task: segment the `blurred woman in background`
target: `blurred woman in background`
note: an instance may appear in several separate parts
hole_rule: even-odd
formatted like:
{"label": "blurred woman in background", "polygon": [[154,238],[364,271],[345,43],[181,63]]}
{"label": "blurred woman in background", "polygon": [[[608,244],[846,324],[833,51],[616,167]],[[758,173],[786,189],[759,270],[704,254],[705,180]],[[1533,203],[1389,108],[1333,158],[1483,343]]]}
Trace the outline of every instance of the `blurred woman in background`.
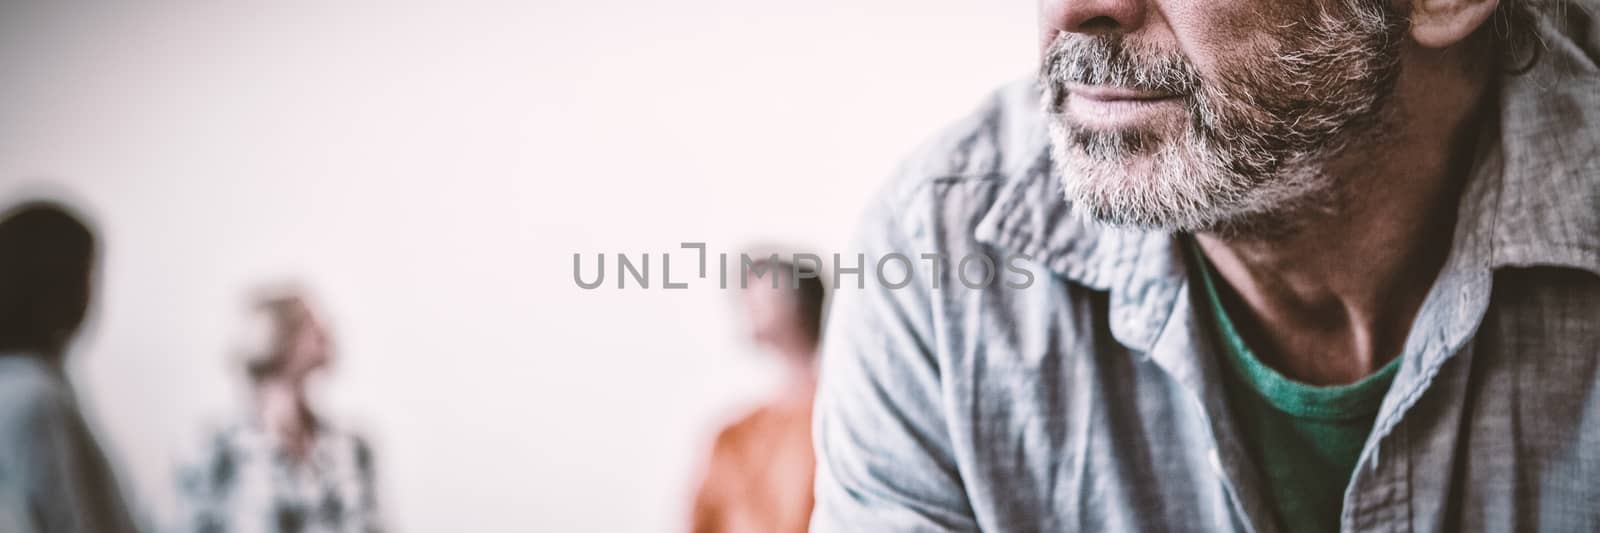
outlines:
{"label": "blurred woman in background", "polygon": [[330,426],[307,402],[306,383],[329,364],[333,351],[328,332],[302,293],[294,288],[275,288],[262,291],[250,302],[235,349],[251,388],[251,409],[243,420],[216,433],[208,442],[201,460],[188,467],[180,479],[188,510],[188,530],[200,533],[369,533],[382,531],[377,511],[372,454],[364,440]]}
{"label": "blurred woman in background", "polygon": [[748,318],[754,343],[784,361],[784,382],[772,398],[717,434],[706,474],[694,501],[691,529],[692,533],[802,533],[807,531],[812,505],[814,458],[811,440],[811,413],[817,378],[816,360],[824,310],[825,290],[815,271],[789,262],[766,260],[755,262],[754,275],[740,293],[740,301]]}

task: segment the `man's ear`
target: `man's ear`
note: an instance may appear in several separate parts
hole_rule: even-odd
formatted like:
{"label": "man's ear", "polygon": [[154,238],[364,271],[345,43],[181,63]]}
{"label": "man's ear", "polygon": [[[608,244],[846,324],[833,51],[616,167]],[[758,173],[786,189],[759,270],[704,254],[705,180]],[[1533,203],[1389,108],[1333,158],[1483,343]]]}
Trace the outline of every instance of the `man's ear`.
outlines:
{"label": "man's ear", "polygon": [[1427,48],[1444,48],[1463,41],[1481,26],[1495,12],[1500,0],[1411,0],[1411,23],[1410,34],[1417,43]]}

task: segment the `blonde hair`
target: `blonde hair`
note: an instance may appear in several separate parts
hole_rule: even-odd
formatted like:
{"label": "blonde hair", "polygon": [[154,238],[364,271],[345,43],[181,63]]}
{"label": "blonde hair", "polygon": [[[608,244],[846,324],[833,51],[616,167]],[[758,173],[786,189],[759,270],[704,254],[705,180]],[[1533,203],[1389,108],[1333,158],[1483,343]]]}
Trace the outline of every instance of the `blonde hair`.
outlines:
{"label": "blonde hair", "polygon": [[253,291],[242,314],[230,343],[230,352],[253,384],[278,374],[282,369],[289,340],[306,325],[308,305],[302,290],[298,285],[285,283],[264,286]]}

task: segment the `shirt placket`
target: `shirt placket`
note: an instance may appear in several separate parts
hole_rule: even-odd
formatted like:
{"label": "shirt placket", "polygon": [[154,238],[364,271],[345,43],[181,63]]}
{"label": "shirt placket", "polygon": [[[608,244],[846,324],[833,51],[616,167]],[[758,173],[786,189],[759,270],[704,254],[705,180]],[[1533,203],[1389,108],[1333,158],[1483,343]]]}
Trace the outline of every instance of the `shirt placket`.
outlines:
{"label": "shirt placket", "polygon": [[1412,445],[1405,416],[1435,382],[1449,360],[1460,357],[1470,358],[1470,342],[1487,311],[1492,278],[1490,272],[1462,262],[1459,256],[1445,267],[1418,313],[1414,334],[1417,338],[1400,357],[1409,358],[1403,364],[1412,366],[1399,373],[1380,413],[1372,436],[1346,492],[1341,531],[1351,533],[1411,531],[1411,509],[1414,498],[1411,475],[1417,454],[1429,452]]}
{"label": "shirt placket", "polygon": [[1213,344],[1205,331],[1196,323],[1187,282],[1180,282],[1178,295],[1168,316],[1162,317],[1164,325],[1149,352],[1150,359],[1175,381],[1182,395],[1186,397],[1208,432],[1204,439],[1190,444],[1202,450],[1208,468],[1215,476],[1229,506],[1228,511],[1246,531],[1258,533],[1278,533],[1278,527],[1261,484],[1256,481],[1260,478],[1243,443],[1242,434],[1234,422],[1222,391],[1220,369],[1216,363],[1217,355],[1211,348]]}
{"label": "shirt placket", "polygon": [[1375,444],[1373,454],[1366,458],[1358,467],[1347,495],[1343,513],[1343,530],[1349,532],[1391,532],[1408,531],[1410,494],[1409,477],[1411,457],[1403,428],[1397,428]]}

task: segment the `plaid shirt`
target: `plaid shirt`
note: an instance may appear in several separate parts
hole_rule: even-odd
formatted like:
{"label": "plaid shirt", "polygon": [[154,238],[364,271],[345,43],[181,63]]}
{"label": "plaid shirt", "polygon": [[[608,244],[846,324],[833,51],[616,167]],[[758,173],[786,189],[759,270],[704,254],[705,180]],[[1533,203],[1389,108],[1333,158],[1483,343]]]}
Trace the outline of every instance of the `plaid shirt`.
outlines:
{"label": "plaid shirt", "polygon": [[319,428],[307,458],[295,459],[257,424],[242,423],[218,432],[209,440],[203,455],[180,474],[181,491],[187,508],[185,530],[197,533],[377,533],[383,531],[376,510],[373,463],[370,450],[360,438],[325,427]]}

